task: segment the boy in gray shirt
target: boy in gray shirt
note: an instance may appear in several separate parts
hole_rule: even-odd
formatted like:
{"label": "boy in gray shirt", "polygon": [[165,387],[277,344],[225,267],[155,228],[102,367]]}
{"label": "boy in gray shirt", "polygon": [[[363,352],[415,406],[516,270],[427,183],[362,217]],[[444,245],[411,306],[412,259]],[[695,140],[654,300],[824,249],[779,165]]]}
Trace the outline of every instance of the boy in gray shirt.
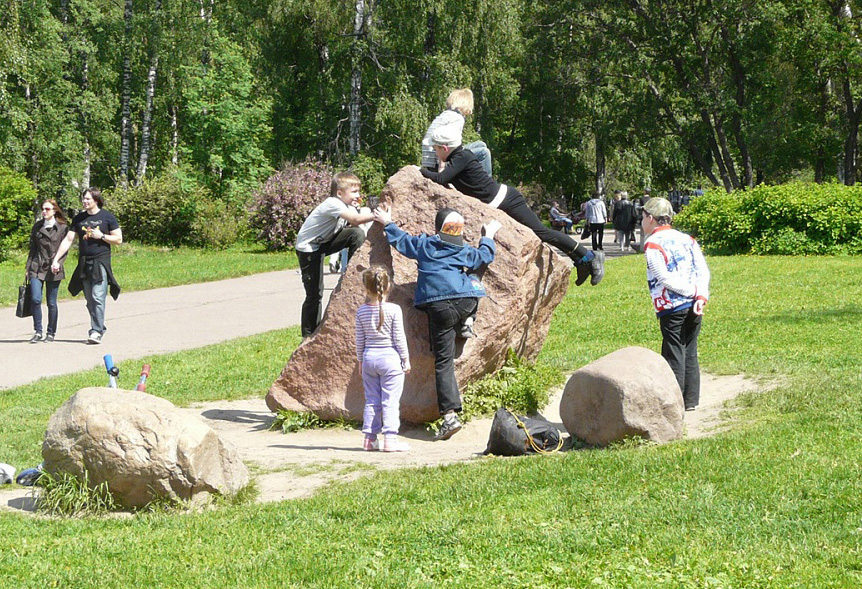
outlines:
{"label": "boy in gray shirt", "polygon": [[373,214],[358,212],[361,183],[359,179],[351,173],[344,172],[336,175],[332,181],[331,196],[326,199],[311,212],[297,234],[296,249],[306,297],[302,307],[301,322],[302,338],[310,337],[321,321],[321,303],[323,291],[323,261],[326,256],[348,248],[348,260],[365,240],[365,233],[359,225],[373,220]]}

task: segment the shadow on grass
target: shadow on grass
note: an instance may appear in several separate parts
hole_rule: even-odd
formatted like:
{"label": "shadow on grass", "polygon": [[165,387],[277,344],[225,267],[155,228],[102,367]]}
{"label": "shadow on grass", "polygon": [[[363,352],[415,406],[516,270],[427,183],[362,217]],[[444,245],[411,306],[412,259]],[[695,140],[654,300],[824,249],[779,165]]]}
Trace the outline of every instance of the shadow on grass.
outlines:
{"label": "shadow on grass", "polygon": [[773,315],[772,318],[777,321],[789,324],[810,323],[821,323],[824,319],[831,320],[855,319],[862,316],[862,307],[854,305],[839,308],[812,310],[801,309]]}

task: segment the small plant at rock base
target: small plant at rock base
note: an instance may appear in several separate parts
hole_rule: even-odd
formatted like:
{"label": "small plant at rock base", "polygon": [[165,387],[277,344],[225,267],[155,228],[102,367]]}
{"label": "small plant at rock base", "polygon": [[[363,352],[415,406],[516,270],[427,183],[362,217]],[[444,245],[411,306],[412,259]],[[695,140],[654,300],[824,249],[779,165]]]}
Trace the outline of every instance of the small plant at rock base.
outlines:
{"label": "small plant at rock base", "polygon": [[88,473],[84,471],[83,480],[69,473],[61,473],[54,475],[47,473],[43,473],[38,483],[42,490],[37,491],[36,504],[37,511],[50,515],[65,516],[93,516],[104,515],[118,510],[119,506],[114,499],[109,489],[107,481],[94,486],[90,485]]}
{"label": "small plant at rock base", "polygon": [[276,430],[280,429],[283,433],[294,433],[302,430],[315,428],[321,426],[321,421],[317,415],[311,412],[300,412],[289,410],[279,410],[274,420],[269,429]]}
{"label": "small plant at rock base", "polygon": [[357,425],[356,423],[345,418],[339,418],[332,420],[322,420],[317,415],[312,412],[300,412],[284,409],[277,412],[275,419],[269,428],[271,431],[281,429],[282,433],[293,433],[308,429],[327,428],[349,430],[356,429]]}
{"label": "small plant at rock base", "polygon": [[[549,390],[561,382],[562,374],[558,369],[547,365],[531,363],[509,350],[504,365],[496,372],[466,386],[463,392],[463,408],[460,418],[465,422],[477,417],[491,417],[500,407],[505,407],[517,414],[534,414],[547,405],[549,400]],[[428,425],[435,432],[439,425],[439,420]]]}

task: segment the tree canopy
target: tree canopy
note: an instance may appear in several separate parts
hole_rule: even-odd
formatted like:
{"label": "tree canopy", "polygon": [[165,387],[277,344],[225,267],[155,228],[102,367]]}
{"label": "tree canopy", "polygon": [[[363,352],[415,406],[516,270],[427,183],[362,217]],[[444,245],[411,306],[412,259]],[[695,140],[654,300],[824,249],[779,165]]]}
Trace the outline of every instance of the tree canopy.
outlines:
{"label": "tree canopy", "polygon": [[244,203],[273,168],[310,157],[385,175],[419,161],[421,138],[431,119],[443,110],[450,89],[471,87],[477,107],[465,130],[465,141],[481,138],[491,147],[499,179],[515,184],[534,184],[574,202],[592,191],[660,189],[705,183],[731,190],[800,177],[856,184],[859,159],[858,133],[862,110],[861,2],[854,0],[482,0],[466,3],[443,0],[147,0],[0,0],[0,164],[28,177],[40,195],[72,199],[83,186],[142,185],[148,176],[175,169],[227,203]]}

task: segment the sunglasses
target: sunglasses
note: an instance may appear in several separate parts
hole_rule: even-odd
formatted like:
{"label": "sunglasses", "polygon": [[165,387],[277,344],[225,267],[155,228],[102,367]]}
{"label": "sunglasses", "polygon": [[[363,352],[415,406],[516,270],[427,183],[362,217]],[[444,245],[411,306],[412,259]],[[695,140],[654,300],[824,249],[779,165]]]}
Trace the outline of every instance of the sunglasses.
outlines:
{"label": "sunglasses", "polygon": [[44,211],[48,211],[53,210],[53,207],[42,207],[43,212]]}

